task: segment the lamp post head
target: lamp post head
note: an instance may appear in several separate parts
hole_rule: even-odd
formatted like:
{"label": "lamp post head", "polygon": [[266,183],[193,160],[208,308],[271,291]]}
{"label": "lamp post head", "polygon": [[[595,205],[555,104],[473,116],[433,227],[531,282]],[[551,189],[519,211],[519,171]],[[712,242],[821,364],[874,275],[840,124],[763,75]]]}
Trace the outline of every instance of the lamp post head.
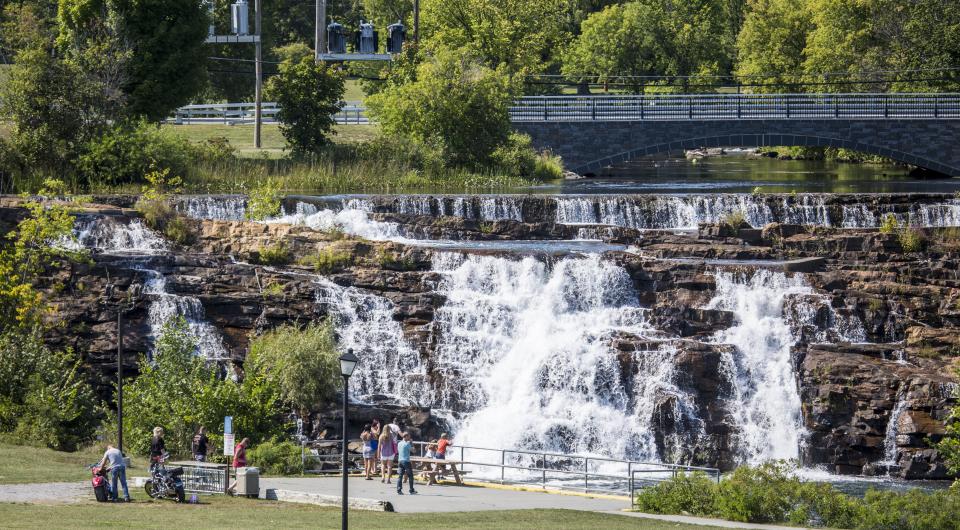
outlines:
{"label": "lamp post head", "polygon": [[350,348],[347,352],[339,357],[341,375],[345,378],[351,377],[356,367],[360,360],[356,355],[355,356]]}

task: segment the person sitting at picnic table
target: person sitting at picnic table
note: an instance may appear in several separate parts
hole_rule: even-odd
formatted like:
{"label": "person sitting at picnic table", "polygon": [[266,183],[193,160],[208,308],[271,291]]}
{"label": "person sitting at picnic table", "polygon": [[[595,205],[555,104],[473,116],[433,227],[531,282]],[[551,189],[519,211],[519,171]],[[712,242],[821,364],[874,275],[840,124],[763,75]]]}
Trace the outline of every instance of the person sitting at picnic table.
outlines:
{"label": "person sitting at picnic table", "polygon": [[449,438],[447,433],[442,433],[438,442],[437,441],[436,453],[435,458],[443,460],[446,459],[447,448],[453,445]]}
{"label": "person sitting at picnic table", "polygon": [[107,445],[104,455],[98,466],[111,472],[112,477],[111,488],[111,498],[114,502],[119,501],[118,480],[123,489],[124,497],[124,502],[131,502],[125,472],[125,461],[122,452],[118,449],[111,445]]}
{"label": "person sitting at picnic table", "polygon": [[[432,440],[426,447],[426,451],[423,457],[428,459],[432,459],[436,457],[437,440]],[[421,465],[422,474],[420,475],[423,480],[429,480],[429,472],[432,471],[433,466],[427,462]]]}
{"label": "person sitting at picnic table", "polygon": [[398,445],[398,452],[399,474],[397,485],[397,494],[402,495],[402,488],[405,476],[408,480],[409,486],[409,494],[418,494],[414,488],[414,478],[411,460],[411,456],[413,444],[411,435],[407,432],[402,434],[402,440]]}

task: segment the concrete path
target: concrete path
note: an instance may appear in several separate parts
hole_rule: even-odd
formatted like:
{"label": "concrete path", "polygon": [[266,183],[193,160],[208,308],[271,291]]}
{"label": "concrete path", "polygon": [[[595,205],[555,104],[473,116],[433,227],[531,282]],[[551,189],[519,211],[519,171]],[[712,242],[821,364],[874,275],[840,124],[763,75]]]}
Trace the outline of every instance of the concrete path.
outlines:
{"label": "concrete path", "polygon": [[79,502],[89,498],[93,498],[93,491],[88,482],[61,482],[59,483],[44,483],[22,484],[0,485],[0,502],[19,503],[38,503],[42,504]]}
{"label": "concrete path", "polygon": [[[351,498],[377,502],[389,502],[397,513],[411,513],[463,512],[493,510],[552,509],[578,510],[712,527],[766,530],[797,530],[797,527],[791,527],[733,522],[715,519],[674,515],[657,515],[623,511],[631,505],[627,497],[591,496],[556,492],[519,491],[515,489],[497,487],[441,485],[429,486],[422,484],[416,484],[417,495],[409,495],[406,486],[403,495],[396,494],[396,484],[384,484],[377,479],[370,481],[352,476],[349,482],[349,494]],[[342,483],[340,477],[281,478],[262,477],[260,483],[260,497],[266,499],[269,495],[268,490],[282,490],[322,495],[340,498]]]}
{"label": "concrete path", "polygon": [[[405,484],[403,495],[397,495],[395,484],[384,484],[378,479],[367,481],[361,478],[351,477],[349,484],[349,496],[373,500],[390,502],[397,513],[457,512],[528,509],[567,509],[589,511],[615,511],[630,507],[628,499],[603,498],[466,486],[416,484],[417,495],[409,495]],[[265,497],[268,489],[288,490],[339,496],[341,492],[341,477],[293,478],[276,478],[262,477],[260,483],[260,497]]]}

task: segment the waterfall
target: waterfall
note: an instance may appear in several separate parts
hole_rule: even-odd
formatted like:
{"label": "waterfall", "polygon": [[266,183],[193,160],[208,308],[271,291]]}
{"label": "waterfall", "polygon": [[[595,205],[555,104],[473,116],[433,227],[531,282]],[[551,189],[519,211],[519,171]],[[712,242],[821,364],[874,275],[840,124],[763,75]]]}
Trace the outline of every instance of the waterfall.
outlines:
{"label": "waterfall", "polygon": [[890,414],[885,433],[884,442],[884,455],[882,459],[879,463],[886,466],[893,466],[897,465],[897,458],[899,453],[897,447],[898,423],[900,418],[907,406],[908,402],[905,397],[906,391],[904,390],[898,395],[896,403]]}
{"label": "waterfall", "polygon": [[960,226],[960,199],[956,199],[940,204],[916,204],[912,205],[909,215],[909,224],[914,226],[923,227],[941,227]]}
{"label": "waterfall", "polygon": [[183,199],[176,203],[176,210],[192,219],[210,220],[241,221],[245,219],[247,203],[246,197],[241,196],[196,196]]}
{"label": "waterfall", "polygon": [[[456,435],[459,444],[487,447],[514,447],[552,451],[603,454],[611,457],[660,460],[655,439],[654,415],[657,407],[670,402],[678,419],[694,425],[692,397],[677,387],[673,379],[675,351],[669,344],[651,351],[624,353],[614,350],[610,341],[616,333],[645,338],[657,337],[657,332],[649,325],[627,272],[595,255],[580,259],[568,257],[551,266],[530,257],[514,260],[499,257],[440,253],[434,257],[434,269],[443,276],[437,291],[447,299],[434,318],[440,334],[433,360],[438,377],[437,406],[463,413]],[[622,362],[634,365],[639,372],[631,377]]]}
{"label": "waterfall", "polygon": [[486,221],[511,220],[518,221],[522,221],[522,213],[520,207],[519,201],[511,197],[485,197],[480,199],[480,219]]}
{"label": "waterfall", "polygon": [[[762,226],[777,219],[766,200],[754,196],[729,194],[725,195],[703,195],[632,197],[615,196],[591,198],[577,197],[556,199],[557,205],[556,222],[563,224],[600,224],[642,229],[696,229],[700,223],[716,223],[730,212],[741,212],[752,226]],[[815,205],[805,205],[798,210],[798,218],[804,218],[804,208],[817,210]]]}
{"label": "waterfall", "polygon": [[351,392],[355,398],[365,401],[376,396],[387,396],[398,402],[428,405],[433,401],[433,395],[427,382],[425,366],[421,363],[420,354],[403,335],[403,330],[395,318],[392,304],[384,298],[356,288],[342,287],[321,276],[315,278],[317,304],[326,307],[335,320],[339,344],[342,349],[353,349],[362,359],[351,379]]}
{"label": "waterfall", "polygon": [[784,304],[788,297],[811,294],[812,288],[798,275],[791,278],[780,272],[758,270],[751,276],[725,272],[716,272],[717,293],[707,308],[729,310],[735,314],[736,325],[716,334],[713,340],[735,346],[737,354],[725,356],[724,364],[734,388],[729,404],[730,413],[737,430],[735,446],[744,462],[756,464],[772,459],[798,458],[804,435],[801,413],[801,402],[790,351],[796,340],[784,315]]}
{"label": "waterfall", "polygon": [[844,228],[871,228],[879,225],[877,217],[866,204],[861,203],[854,205],[844,205],[842,208],[842,219],[841,226]]}
{"label": "waterfall", "polygon": [[279,217],[267,220],[266,223],[303,225],[319,231],[341,230],[349,234],[372,240],[384,240],[403,241],[404,239],[400,234],[397,223],[372,221],[365,210],[360,209],[346,208],[336,211],[329,209],[321,209],[311,204],[298,202],[293,213],[285,213]]}
{"label": "waterfall", "polygon": [[75,222],[74,232],[77,243],[71,246],[78,244],[83,247],[101,252],[155,254],[167,251],[167,243],[153,231],[145,227],[140,220],[132,220],[126,223],[107,217],[88,219]]}
{"label": "waterfall", "polygon": [[194,338],[197,344],[197,354],[202,356],[209,360],[222,360],[231,358],[223,344],[223,340],[217,328],[208,322],[205,317],[205,312],[200,300],[194,297],[172,294],[168,292],[166,279],[163,274],[153,270],[143,269],[149,275],[144,287],[144,294],[151,295],[155,297],[148,308],[148,320],[155,349],[157,339],[161,336],[166,323],[178,315],[183,316],[187,323],[190,335]]}

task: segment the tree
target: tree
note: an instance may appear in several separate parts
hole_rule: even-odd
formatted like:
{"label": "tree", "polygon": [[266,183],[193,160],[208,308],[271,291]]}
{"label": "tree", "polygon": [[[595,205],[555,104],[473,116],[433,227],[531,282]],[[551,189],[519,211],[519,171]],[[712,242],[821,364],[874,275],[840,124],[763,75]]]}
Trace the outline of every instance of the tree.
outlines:
{"label": "tree", "polygon": [[249,437],[256,442],[271,439],[282,434],[284,426],[282,422],[278,388],[268,380],[249,372],[240,384],[219,377],[215,366],[205,359],[196,355],[197,347],[196,339],[190,332],[186,322],[182,317],[178,317],[166,323],[157,341],[153,361],[141,359],[138,377],[125,387],[125,406],[124,437],[134,452],[145,454],[149,449],[152,429],[158,425],[166,430],[165,440],[168,450],[173,454],[188,454],[194,431],[201,425],[208,427],[212,441],[216,444],[219,438],[218,432],[225,415],[234,417],[234,431],[241,437]]}
{"label": "tree", "polygon": [[736,74],[746,83],[770,84],[775,86],[754,88],[759,92],[794,92],[802,90],[797,82],[802,80],[807,38],[814,28],[812,14],[808,9],[806,0],[751,0],[749,10],[737,40],[737,59]]}
{"label": "tree", "polygon": [[465,48],[491,69],[503,66],[510,75],[526,75],[543,73],[550,67],[559,46],[570,38],[567,31],[573,11],[569,0],[424,0],[421,4],[421,29],[423,44],[431,50]]}
{"label": "tree", "polygon": [[[960,77],[957,72],[928,70],[956,68],[960,61],[960,3],[953,0],[918,0],[907,2],[896,0],[808,0],[815,28],[809,36],[805,50],[804,69],[810,74],[829,72],[845,72],[858,79],[886,80],[895,77],[903,80],[890,83],[869,83],[830,86],[829,90],[844,91],[854,89],[871,91],[894,90],[951,90],[957,88]],[[914,82],[909,78],[929,78],[935,80]]]}
{"label": "tree", "polygon": [[726,29],[728,13],[723,4],[715,0],[699,0],[687,2],[672,0],[641,0],[618,5],[613,5],[589,16],[581,25],[581,33],[563,53],[563,73],[570,78],[579,79],[597,78],[604,83],[623,76],[635,92],[650,82],[630,76],[677,76],[685,87],[690,84],[692,76],[721,74],[727,72],[730,66],[728,41]]}
{"label": "tree", "polygon": [[[117,41],[130,51],[125,69],[122,89],[127,98],[127,111],[132,116],[141,116],[155,122],[167,117],[172,110],[189,102],[203,88],[206,77],[206,53],[203,48],[208,26],[208,15],[204,3],[193,0],[60,0],[59,20],[60,28],[59,45],[66,51],[82,52],[98,43],[105,27],[115,27]],[[107,56],[110,61],[119,59]]]}
{"label": "tree", "polygon": [[493,152],[508,141],[511,129],[508,110],[515,92],[504,65],[495,70],[486,66],[468,49],[439,49],[416,65],[412,79],[408,69],[399,69],[399,79],[388,81],[381,91],[367,98],[367,106],[386,134],[407,137],[424,144],[439,148],[450,162],[456,165],[479,167],[489,164]]}
{"label": "tree", "polygon": [[280,129],[295,154],[303,155],[317,152],[327,144],[335,122],[332,116],[341,110],[344,88],[343,76],[325,63],[314,61],[312,57],[304,57],[300,61],[284,63],[280,67],[280,73],[268,81],[267,94],[282,107],[276,116],[281,123]]}
{"label": "tree", "polygon": [[295,326],[284,326],[270,331],[252,341],[246,363],[248,373],[260,374],[278,388],[283,401],[291,405],[302,414],[331,398],[339,384],[339,356],[332,323],[328,321],[319,324],[311,323],[302,328]]}

